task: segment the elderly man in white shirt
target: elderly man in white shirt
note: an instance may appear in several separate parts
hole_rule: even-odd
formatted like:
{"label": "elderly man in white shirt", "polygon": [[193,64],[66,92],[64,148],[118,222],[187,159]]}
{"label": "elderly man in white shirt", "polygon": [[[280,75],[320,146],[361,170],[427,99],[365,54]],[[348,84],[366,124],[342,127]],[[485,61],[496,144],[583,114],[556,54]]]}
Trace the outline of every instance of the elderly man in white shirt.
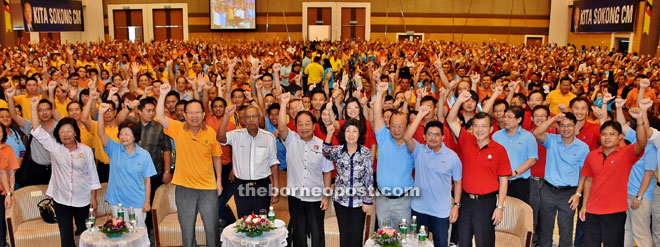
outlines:
{"label": "elderly man in white shirt", "polygon": [[253,106],[248,106],[245,110],[245,126],[241,129],[236,129],[226,133],[226,131],[229,120],[236,110],[236,105],[231,105],[226,108],[224,117],[217,133],[217,140],[223,145],[232,145],[232,155],[233,173],[236,179],[234,189],[234,195],[238,216],[241,217],[253,213],[258,214],[260,209],[268,209],[269,205],[277,203],[280,199],[277,195],[271,193],[271,181],[269,176],[272,176],[272,186],[279,189],[278,170],[279,161],[277,157],[276,137],[271,133],[265,130],[259,128],[260,120],[263,118],[258,108]]}
{"label": "elderly man in white shirt", "polygon": [[323,156],[322,149],[323,141],[314,135],[314,128],[316,120],[310,112],[304,111],[297,114],[295,121],[298,133],[290,130],[286,124],[287,113],[286,109],[291,96],[289,92],[280,96],[279,126],[278,124],[279,136],[287,150],[293,150],[286,155],[287,167],[287,184],[289,208],[291,218],[290,222],[293,229],[293,246],[307,246],[306,233],[308,229],[311,234],[311,243],[313,247],[320,247],[325,245],[324,232],[324,211],[328,208],[330,201],[329,194],[331,183],[331,172],[334,168],[333,164]]}

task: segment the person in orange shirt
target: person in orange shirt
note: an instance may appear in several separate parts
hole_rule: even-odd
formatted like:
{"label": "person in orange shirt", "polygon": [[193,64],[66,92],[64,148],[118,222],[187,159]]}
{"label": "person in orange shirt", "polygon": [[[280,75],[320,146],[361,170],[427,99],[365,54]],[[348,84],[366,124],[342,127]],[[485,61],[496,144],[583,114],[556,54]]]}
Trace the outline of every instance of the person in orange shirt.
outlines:
{"label": "person in orange shirt", "polygon": [[640,75],[634,78],[634,83],[635,87],[627,94],[625,104],[626,107],[629,108],[636,106],[640,90],[640,86],[644,86],[646,88],[644,91],[644,98],[649,98],[653,101],[653,105],[657,103],[657,99],[655,89],[648,87],[650,86],[650,82],[645,75]]}
{"label": "person in orange shirt", "polygon": [[[19,168],[18,160],[13,149],[6,143],[7,137],[7,129],[3,127],[0,127],[0,183],[2,191],[0,195],[0,217],[5,218],[5,210],[10,208],[14,201],[12,194],[13,192],[14,185],[13,185],[15,170]],[[0,224],[0,231],[1,229],[0,237],[6,238],[6,224],[4,220]],[[0,240],[4,242],[4,239]]]}

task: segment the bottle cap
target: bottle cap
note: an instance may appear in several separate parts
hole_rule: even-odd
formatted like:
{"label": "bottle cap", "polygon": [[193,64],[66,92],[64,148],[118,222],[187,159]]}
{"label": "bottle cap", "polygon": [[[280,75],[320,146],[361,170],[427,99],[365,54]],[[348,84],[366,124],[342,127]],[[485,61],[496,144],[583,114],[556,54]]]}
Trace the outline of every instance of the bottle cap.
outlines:
{"label": "bottle cap", "polygon": [[118,207],[122,207],[122,203],[118,203]]}
{"label": "bottle cap", "polygon": [[94,209],[90,207],[89,210],[89,212],[93,212],[94,210]]}
{"label": "bottle cap", "polygon": [[275,208],[273,206],[269,206],[270,211],[271,210]]}
{"label": "bottle cap", "polygon": [[421,230],[424,230],[425,228],[424,224],[423,226],[422,224],[420,227]]}
{"label": "bottle cap", "polygon": [[417,217],[416,216],[412,216],[412,219],[415,220],[416,220]]}
{"label": "bottle cap", "polygon": [[406,223],[406,219],[402,219],[402,223]]}

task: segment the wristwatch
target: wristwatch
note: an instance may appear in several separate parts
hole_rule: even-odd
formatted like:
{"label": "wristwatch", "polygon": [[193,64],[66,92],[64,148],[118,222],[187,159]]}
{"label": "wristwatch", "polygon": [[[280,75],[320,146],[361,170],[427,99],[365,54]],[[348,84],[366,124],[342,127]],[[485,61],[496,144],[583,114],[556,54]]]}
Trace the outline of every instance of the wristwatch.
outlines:
{"label": "wristwatch", "polygon": [[501,209],[504,210],[504,206],[498,205],[497,204],[497,209]]}
{"label": "wristwatch", "polygon": [[576,196],[580,197],[583,195],[581,193],[577,193],[576,191],[575,195],[578,195]]}
{"label": "wristwatch", "polygon": [[8,192],[7,191],[6,196],[11,196],[14,194],[12,192]]}
{"label": "wristwatch", "polygon": [[461,203],[459,202],[454,202],[453,205],[457,207],[460,207],[461,205]]}
{"label": "wristwatch", "polygon": [[642,196],[637,196],[635,197],[636,199],[641,201],[643,198]]}

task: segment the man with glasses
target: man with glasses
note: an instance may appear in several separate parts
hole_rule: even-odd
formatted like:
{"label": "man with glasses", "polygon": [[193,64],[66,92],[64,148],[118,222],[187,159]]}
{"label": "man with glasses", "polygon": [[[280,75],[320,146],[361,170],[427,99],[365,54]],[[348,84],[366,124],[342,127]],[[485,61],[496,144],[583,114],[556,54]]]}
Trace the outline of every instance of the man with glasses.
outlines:
{"label": "man with glasses", "polygon": [[[575,135],[575,130],[577,122],[576,116],[570,113],[560,113],[540,124],[534,131],[535,139],[546,148],[545,184],[540,188],[540,198],[538,218],[538,247],[552,247],[555,217],[557,218],[560,238],[560,246],[570,246],[572,242],[574,218],[575,214],[583,188],[584,178],[579,175],[589,150],[588,145],[578,139]],[[556,121],[559,127],[559,135],[545,132]],[[535,110],[534,114],[540,114],[541,110]]]}
{"label": "man with glasses", "polygon": [[277,148],[275,135],[263,129],[259,128],[260,123],[263,118],[258,108],[254,106],[247,106],[245,110],[244,117],[240,116],[245,124],[242,129],[237,129],[227,132],[227,126],[231,117],[237,109],[237,105],[229,105],[226,109],[219,129],[216,138],[223,145],[232,145],[232,162],[233,166],[232,171],[236,178],[234,186],[234,196],[236,204],[238,216],[241,217],[254,213],[259,213],[259,210],[268,208],[271,203],[276,204],[279,200],[276,194],[270,195],[271,181],[270,177],[272,176],[272,183],[274,188],[279,188]]}
{"label": "man with glasses", "polygon": [[164,109],[165,99],[172,86],[167,83],[160,86],[161,93],[156,106],[156,117],[163,127],[165,133],[174,140],[177,155],[176,160],[177,169],[171,182],[176,185],[175,194],[175,201],[182,233],[183,246],[188,247],[195,246],[195,224],[197,211],[201,214],[204,225],[207,246],[219,246],[219,205],[218,196],[222,194],[221,147],[215,138],[216,134],[214,130],[204,124],[204,112],[202,103],[197,100],[189,101],[185,106],[185,123],[171,119],[165,116]]}

